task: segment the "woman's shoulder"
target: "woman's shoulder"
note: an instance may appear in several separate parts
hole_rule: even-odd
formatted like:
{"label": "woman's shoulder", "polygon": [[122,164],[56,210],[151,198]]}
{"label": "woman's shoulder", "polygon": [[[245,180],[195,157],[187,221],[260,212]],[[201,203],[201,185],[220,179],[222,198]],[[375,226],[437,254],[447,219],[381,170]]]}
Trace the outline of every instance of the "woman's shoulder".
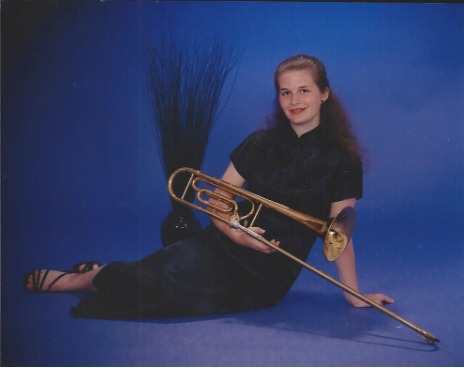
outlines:
{"label": "woman's shoulder", "polygon": [[339,158],[345,160],[352,160],[356,161],[360,159],[360,157],[358,154],[350,152],[350,151],[342,147],[339,147],[327,146],[327,151],[331,154],[338,157]]}
{"label": "woman's shoulder", "polygon": [[347,167],[356,167],[362,169],[363,166],[362,159],[359,154],[351,152],[344,148],[338,147],[327,147],[326,154],[327,152],[327,158],[330,166]]}

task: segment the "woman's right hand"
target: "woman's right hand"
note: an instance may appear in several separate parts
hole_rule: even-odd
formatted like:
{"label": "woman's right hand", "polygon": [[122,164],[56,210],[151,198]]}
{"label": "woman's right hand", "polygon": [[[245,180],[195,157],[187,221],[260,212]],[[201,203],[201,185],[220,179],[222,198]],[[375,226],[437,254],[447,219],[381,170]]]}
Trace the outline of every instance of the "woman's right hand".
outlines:
{"label": "woman's right hand", "polygon": [[[268,254],[275,252],[275,249],[272,248],[249,235],[242,231],[238,229],[232,229],[232,240],[238,244]],[[259,227],[251,227],[248,229],[262,236],[265,232],[265,230]],[[274,238],[271,242],[277,246],[280,246],[280,241],[275,241]]]}

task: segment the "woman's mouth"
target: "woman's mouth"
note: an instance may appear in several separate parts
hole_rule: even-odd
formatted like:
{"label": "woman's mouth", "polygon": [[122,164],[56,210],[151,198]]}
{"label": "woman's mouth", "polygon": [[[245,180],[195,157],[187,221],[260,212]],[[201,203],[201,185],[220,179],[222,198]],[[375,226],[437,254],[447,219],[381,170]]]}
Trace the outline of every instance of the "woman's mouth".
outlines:
{"label": "woman's mouth", "polygon": [[303,112],[306,108],[299,108],[297,109],[293,109],[289,111],[293,114],[299,114]]}

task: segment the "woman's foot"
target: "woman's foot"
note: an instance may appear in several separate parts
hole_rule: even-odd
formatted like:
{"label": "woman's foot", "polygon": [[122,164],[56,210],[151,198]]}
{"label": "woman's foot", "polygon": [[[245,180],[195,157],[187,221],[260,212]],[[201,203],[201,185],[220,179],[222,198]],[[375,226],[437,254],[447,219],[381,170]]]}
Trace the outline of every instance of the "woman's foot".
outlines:
{"label": "woman's foot", "polygon": [[93,279],[98,272],[100,271],[101,267],[94,270],[83,273],[78,273],[47,270],[36,270],[31,272],[24,276],[23,281],[23,287],[30,292],[36,293],[43,292],[95,292],[97,291],[93,283]]}
{"label": "woman's foot", "polygon": [[70,288],[75,275],[74,273],[58,271],[46,270],[35,270],[25,275],[23,279],[23,287],[27,290],[34,293],[41,292],[64,291],[68,291]]}

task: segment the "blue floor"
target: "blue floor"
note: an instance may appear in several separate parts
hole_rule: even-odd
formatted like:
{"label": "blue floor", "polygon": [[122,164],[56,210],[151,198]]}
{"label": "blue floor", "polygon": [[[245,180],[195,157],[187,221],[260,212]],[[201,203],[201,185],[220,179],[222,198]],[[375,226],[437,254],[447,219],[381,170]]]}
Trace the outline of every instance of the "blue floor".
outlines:
{"label": "blue floor", "polygon": [[[23,366],[285,366],[462,366],[464,362],[464,321],[461,307],[464,303],[462,249],[453,250],[452,243],[458,235],[452,233],[431,235],[426,232],[417,235],[414,231],[404,231],[399,234],[375,232],[376,241],[372,242],[364,228],[356,238],[357,246],[358,276],[362,289],[371,292],[382,292],[394,298],[396,302],[389,309],[438,337],[441,341],[438,345],[430,346],[418,338],[415,332],[375,309],[357,309],[346,305],[339,289],[305,269],[281,305],[266,310],[205,318],[192,318],[165,320],[113,321],[76,319],[70,316],[70,308],[79,301],[80,295],[34,295],[21,291],[21,277],[33,264],[54,266],[57,261],[63,262],[57,244],[37,248],[36,257],[25,257],[4,247],[2,262],[2,365]],[[323,262],[321,254],[321,244],[317,243],[307,261],[334,276],[334,267]],[[34,236],[22,233],[22,238],[31,241],[25,249],[32,249]],[[434,251],[432,258],[430,251],[440,248],[444,251]],[[89,253],[97,254],[89,247]]]}

